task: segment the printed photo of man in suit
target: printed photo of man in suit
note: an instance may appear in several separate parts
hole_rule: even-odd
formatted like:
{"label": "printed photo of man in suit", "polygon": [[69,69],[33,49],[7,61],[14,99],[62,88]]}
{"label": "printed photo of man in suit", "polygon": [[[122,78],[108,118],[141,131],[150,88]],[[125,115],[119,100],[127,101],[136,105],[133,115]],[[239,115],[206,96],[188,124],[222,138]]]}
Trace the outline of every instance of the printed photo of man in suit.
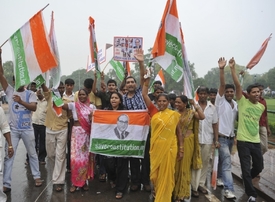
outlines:
{"label": "printed photo of man in suit", "polygon": [[119,139],[125,139],[129,134],[129,132],[125,130],[128,128],[129,120],[129,119],[128,115],[124,114],[123,114],[119,116],[117,120],[117,127],[114,128],[114,131],[116,135],[118,138]]}

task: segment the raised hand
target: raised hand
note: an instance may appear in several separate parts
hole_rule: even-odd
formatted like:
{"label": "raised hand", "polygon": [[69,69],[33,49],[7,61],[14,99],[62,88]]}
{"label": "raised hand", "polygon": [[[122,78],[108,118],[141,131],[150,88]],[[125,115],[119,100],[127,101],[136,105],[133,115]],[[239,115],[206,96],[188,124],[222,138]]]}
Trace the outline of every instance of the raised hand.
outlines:
{"label": "raised hand", "polygon": [[137,49],[135,55],[134,56],[139,62],[143,62],[144,60],[144,51],[141,49]]}
{"label": "raised hand", "polygon": [[234,69],[235,67],[235,61],[233,56],[229,61],[229,65],[231,69]]}
{"label": "raised hand", "polygon": [[224,67],[225,67],[227,62],[224,57],[220,57],[218,61],[219,69],[224,69]]}

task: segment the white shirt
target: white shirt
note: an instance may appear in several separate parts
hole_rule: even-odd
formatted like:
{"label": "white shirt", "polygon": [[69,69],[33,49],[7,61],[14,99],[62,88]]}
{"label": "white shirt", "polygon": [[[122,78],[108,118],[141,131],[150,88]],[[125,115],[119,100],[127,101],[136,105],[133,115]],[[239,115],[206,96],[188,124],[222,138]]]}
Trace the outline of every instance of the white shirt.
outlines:
{"label": "white shirt", "polygon": [[2,148],[2,134],[4,134],[8,132],[10,132],[10,128],[8,122],[6,118],[6,116],[3,109],[2,108],[1,106],[0,109],[0,132],[1,130],[0,135],[0,148]]}
{"label": "white shirt", "polygon": [[207,105],[204,110],[205,119],[199,121],[199,143],[202,144],[212,144],[213,142],[214,135],[213,128],[212,124],[218,123],[218,117],[217,113],[216,108],[210,101],[207,101]]}
{"label": "white shirt", "polygon": [[236,119],[238,111],[237,107],[237,103],[233,100],[232,100],[234,107],[232,108],[229,102],[226,100],[224,95],[221,97],[218,92],[217,94],[215,104],[217,110],[219,121],[219,133],[228,137],[233,136],[235,136],[234,131],[234,123]]}
{"label": "white shirt", "polygon": [[75,95],[73,91],[71,95],[67,95],[65,91],[63,94],[63,99],[70,100],[68,101],[74,102],[74,95]]}

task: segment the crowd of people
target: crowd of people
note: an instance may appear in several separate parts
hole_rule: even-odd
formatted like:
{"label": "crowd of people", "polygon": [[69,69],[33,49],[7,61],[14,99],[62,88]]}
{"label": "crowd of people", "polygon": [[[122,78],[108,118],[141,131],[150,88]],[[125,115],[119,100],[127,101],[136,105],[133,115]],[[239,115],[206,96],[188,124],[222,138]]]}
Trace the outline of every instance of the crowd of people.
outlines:
{"label": "crowd of people", "polygon": [[[56,112],[52,97],[56,94],[44,84],[38,90],[33,82],[28,89],[23,86],[16,90],[5,80],[0,49],[0,82],[9,102],[9,125],[0,107],[0,128],[6,139],[4,162],[4,172],[0,174],[0,179],[3,185],[0,190],[0,197],[6,198],[4,193],[11,192],[11,176],[15,153],[21,138],[27,150],[27,158],[26,162],[30,167],[36,187],[42,186],[43,181],[40,177],[39,167],[51,162],[53,168],[52,175],[53,189],[58,192],[63,191],[66,172],[70,173],[71,179],[70,193],[75,193],[80,187],[85,191],[89,190],[88,182],[95,178],[95,172],[101,182],[109,181],[111,189],[115,189],[115,199],[122,199],[130,181],[130,191],[144,190],[151,194],[155,202],[184,201],[190,201],[191,197],[199,197],[199,192],[207,194],[206,182],[210,160],[214,148],[219,149],[219,159],[217,185],[224,187],[224,196],[229,199],[235,198],[231,166],[231,150],[235,140],[238,148],[244,185],[249,202],[256,201],[257,194],[252,184],[252,179],[258,176],[263,168],[263,153],[267,151],[267,137],[270,133],[267,117],[265,100],[261,97],[262,85],[254,84],[248,86],[244,94],[236,73],[234,57],[229,60],[229,65],[234,84],[226,84],[224,73],[227,62],[224,57],[218,60],[220,75],[220,85],[218,89],[201,86],[197,89],[198,100],[189,99],[184,95],[167,94],[160,81],[154,82],[154,92],[149,93],[150,73],[145,72],[143,50],[137,49],[135,56],[139,64],[140,78],[139,87],[135,78],[131,76],[126,76],[119,89],[116,80],[110,79],[105,85],[103,72],[100,76],[100,88],[97,90],[97,77],[85,79],[83,88],[73,93],[74,83],[73,79],[67,79],[59,84],[58,91],[64,103],[60,116]],[[111,110],[147,110],[151,120],[150,130],[147,137],[143,158],[109,156],[91,153],[89,149],[93,112],[98,109]],[[234,129],[236,120],[238,124],[237,133]]]}

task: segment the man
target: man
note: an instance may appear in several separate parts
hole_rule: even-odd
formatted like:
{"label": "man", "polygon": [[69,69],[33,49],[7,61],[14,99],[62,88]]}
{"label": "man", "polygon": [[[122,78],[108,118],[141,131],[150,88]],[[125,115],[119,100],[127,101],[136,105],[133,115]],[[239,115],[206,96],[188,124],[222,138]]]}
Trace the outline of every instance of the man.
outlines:
{"label": "man", "polygon": [[[261,151],[260,139],[259,130],[259,121],[261,116],[265,109],[264,105],[259,103],[260,97],[260,92],[259,88],[257,84],[249,85],[247,88],[247,100],[242,94],[242,88],[238,79],[235,68],[235,61],[232,57],[229,62],[230,67],[233,80],[236,87],[236,99],[238,103],[239,112],[238,113],[237,145],[238,153],[240,160],[242,175],[246,193],[249,197],[248,202],[255,202],[257,197],[257,193],[252,183],[252,179],[256,177],[263,169],[263,157]],[[252,161],[252,168],[251,165],[251,159]]]}
{"label": "man", "polygon": [[212,104],[215,105],[216,95],[217,97],[217,91],[219,91],[215,88],[210,88],[209,93],[209,99]]}
{"label": "man", "polygon": [[[101,109],[102,108],[102,104],[101,99],[94,95],[93,91],[92,93],[92,89],[94,81],[94,80],[90,78],[86,78],[88,79],[85,79],[84,84],[84,89],[89,93],[89,97],[90,103],[95,105],[97,109]],[[75,94],[74,99],[75,103],[78,99],[78,90]]]}
{"label": "man", "polygon": [[34,92],[36,92],[37,91],[36,84],[35,82],[32,82],[29,87],[29,91],[30,90]]}
{"label": "man", "polygon": [[114,128],[114,131],[116,135],[118,138],[119,139],[125,139],[129,134],[128,130],[127,132],[126,130],[128,126],[129,121],[129,117],[125,114],[123,114],[119,116],[117,122],[117,127]]}
{"label": "man", "polygon": [[32,123],[34,130],[35,139],[36,145],[35,147],[37,152],[38,152],[38,159],[41,165],[45,165],[46,164],[45,159],[47,155],[45,142],[46,132],[46,128],[44,124],[45,122],[46,113],[47,109],[47,102],[42,94],[40,89],[36,92],[37,98],[37,108],[35,112],[33,113],[32,118]]}
{"label": "man", "polygon": [[[71,163],[70,159],[71,153],[71,137],[72,129],[74,122],[71,111],[68,111],[68,118],[69,116],[68,123],[68,129],[67,146],[67,154],[66,158],[67,160],[67,164],[66,169],[67,167],[67,172],[70,172],[71,170]],[[74,91],[73,93],[74,85],[75,83],[73,79],[69,78],[65,80],[65,91],[63,95],[63,99],[67,101],[68,102],[74,102]]]}
{"label": "man", "polygon": [[218,178],[217,182],[217,186],[224,186],[225,192],[225,197],[229,199],[235,198],[234,192],[233,181],[231,170],[231,150],[234,143],[234,136],[235,138],[234,129],[234,122],[237,116],[237,103],[233,99],[235,91],[234,85],[230,84],[225,84],[224,69],[226,65],[227,61],[223,58],[219,58],[218,62],[220,73],[220,84],[217,96],[215,101],[215,105],[218,113],[219,123],[219,127],[218,142],[215,142],[216,147],[220,145],[219,150]]}
{"label": "man", "polygon": [[169,100],[169,105],[170,103],[169,107],[168,105],[169,109],[175,110],[175,102],[177,95],[174,93],[170,93],[168,94]]}
{"label": "man", "polygon": [[[135,78],[131,76],[125,78],[126,86],[126,87],[128,91],[123,97],[123,103],[127,110],[139,110],[146,109],[146,106],[143,99],[141,92],[141,86],[143,86],[144,82],[144,76],[145,72],[144,65],[144,61],[143,50],[139,49],[138,48],[135,57],[139,62],[140,74],[140,85],[138,88],[137,86]],[[140,189],[140,184],[142,183],[146,191],[151,191],[149,176],[150,172],[149,147],[150,143],[149,141],[150,139],[150,136],[148,133],[148,137],[146,142],[144,158],[142,160],[141,158],[142,167],[140,171],[140,159],[136,158],[130,158],[131,178],[131,182],[132,184],[130,188],[132,191],[136,191]],[[135,134],[133,135],[137,135],[139,134]]]}
{"label": "man", "polygon": [[[2,51],[0,48],[0,82],[7,96],[9,104],[9,120],[11,132],[11,140],[13,147],[15,153],[20,139],[24,140],[23,141],[26,149],[29,156],[30,166],[33,177],[35,181],[35,186],[37,187],[41,186],[43,181],[40,179],[40,175],[38,159],[37,154],[35,148],[35,142],[34,133],[31,122],[32,111],[36,111],[36,96],[32,91],[26,90],[24,86],[20,86],[16,91],[11,85],[9,85],[5,77],[2,65],[1,56]],[[4,170],[3,191],[7,192],[11,191],[11,176],[14,158],[16,156],[12,156],[10,159],[6,154],[4,161]]]}
{"label": "man", "polygon": [[[155,81],[153,84],[153,89],[155,89],[157,87],[162,87],[162,82],[160,81]],[[154,92],[150,93],[148,95],[151,101],[155,100]]]}
{"label": "man", "polygon": [[[58,116],[53,108],[52,92],[47,88],[45,84],[42,84],[42,87],[47,104],[47,110],[45,122],[46,130],[46,149],[48,157],[51,163],[55,164],[54,165],[52,176],[52,180],[55,191],[59,192],[63,190],[63,186],[65,182],[66,162],[66,154],[67,132],[67,125],[68,120],[67,111],[62,109],[62,115]],[[58,90],[61,97],[62,97],[64,93],[64,85],[61,81]],[[62,100],[65,102],[67,100]]]}
{"label": "man", "polygon": [[218,141],[218,117],[215,106],[209,101],[207,99],[209,93],[209,89],[204,86],[200,86],[197,90],[198,98],[199,96],[198,104],[204,113],[205,119],[199,121],[199,141],[201,150],[202,164],[202,169],[196,170],[192,169],[192,176],[191,180],[192,190],[192,196],[199,197],[198,190],[204,194],[208,194],[206,187],[205,188],[206,179],[208,171],[209,160],[210,160],[213,142],[214,140],[214,143]]}
{"label": "man", "polygon": [[139,48],[140,50],[141,46],[140,41],[141,40],[137,39],[135,40],[135,44],[133,48],[136,48],[134,49]]}
{"label": "man", "polygon": [[[2,149],[3,151],[2,144],[2,137],[1,132],[6,139],[6,156],[7,154],[10,159],[12,157],[14,153],[11,140],[10,132],[10,128],[8,123],[6,119],[6,116],[1,106],[0,109],[0,183],[3,183],[3,177],[2,160],[3,160],[2,155]],[[2,202],[7,200],[7,198],[5,194],[3,193],[3,189],[1,185],[0,188],[0,201]]]}

